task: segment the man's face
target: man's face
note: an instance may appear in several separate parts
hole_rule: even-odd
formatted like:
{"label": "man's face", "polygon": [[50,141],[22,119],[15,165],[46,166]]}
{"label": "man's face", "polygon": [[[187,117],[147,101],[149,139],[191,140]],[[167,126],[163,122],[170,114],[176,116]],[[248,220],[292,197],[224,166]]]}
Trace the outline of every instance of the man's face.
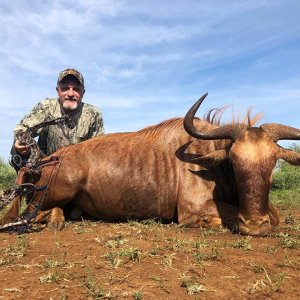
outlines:
{"label": "man's face", "polygon": [[58,95],[62,104],[64,109],[69,110],[73,110],[77,109],[79,104],[81,101],[84,94],[84,88],[75,77],[71,76],[68,76],[62,80],[58,85],[56,89],[57,89]]}

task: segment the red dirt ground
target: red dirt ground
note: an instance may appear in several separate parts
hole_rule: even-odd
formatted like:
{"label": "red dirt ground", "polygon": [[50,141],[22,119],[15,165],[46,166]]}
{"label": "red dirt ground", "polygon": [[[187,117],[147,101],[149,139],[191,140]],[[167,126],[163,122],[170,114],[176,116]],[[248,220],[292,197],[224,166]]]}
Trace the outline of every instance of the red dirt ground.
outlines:
{"label": "red dirt ground", "polygon": [[247,237],[234,234],[223,228],[213,229],[178,228],[176,224],[164,225],[151,221],[142,223],[133,222],[117,224],[85,221],[70,223],[60,232],[53,232],[46,228],[37,227],[35,232],[22,235],[0,233],[0,272],[1,276],[0,291],[0,299],[212,299],[300,299],[299,279],[300,261],[299,239],[300,223],[300,209],[281,211],[281,225],[268,237],[263,238]]}

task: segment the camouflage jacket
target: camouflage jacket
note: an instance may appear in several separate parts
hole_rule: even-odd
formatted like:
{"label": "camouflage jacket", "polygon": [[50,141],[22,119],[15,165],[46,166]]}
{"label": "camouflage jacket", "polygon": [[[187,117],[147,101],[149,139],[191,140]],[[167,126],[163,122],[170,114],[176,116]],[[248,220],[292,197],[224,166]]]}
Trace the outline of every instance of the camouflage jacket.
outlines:
{"label": "camouflage jacket", "polygon": [[[79,109],[75,112],[73,116],[71,115],[72,120],[71,124],[63,124],[51,125],[45,128],[39,129],[34,135],[34,137],[38,136],[38,143],[41,149],[46,155],[50,155],[60,148],[68,145],[77,143],[94,137],[99,135],[104,134],[103,118],[101,112],[94,106],[83,102],[79,105]],[[58,98],[46,98],[37,104],[21,121],[14,130],[14,135],[21,131],[26,131],[27,128],[37,125],[43,122],[52,120],[63,116],[64,114],[61,104]]]}

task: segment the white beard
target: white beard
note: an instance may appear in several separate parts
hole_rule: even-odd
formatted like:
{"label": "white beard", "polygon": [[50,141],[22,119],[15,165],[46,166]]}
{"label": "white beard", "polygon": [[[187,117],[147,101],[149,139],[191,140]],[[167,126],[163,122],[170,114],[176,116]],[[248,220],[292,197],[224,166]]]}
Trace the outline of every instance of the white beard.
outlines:
{"label": "white beard", "polygon": [[65,110],[76,110],[78,107],[78,102],[74,101],[69,101],[67,100],[63,102],[62,105]]}

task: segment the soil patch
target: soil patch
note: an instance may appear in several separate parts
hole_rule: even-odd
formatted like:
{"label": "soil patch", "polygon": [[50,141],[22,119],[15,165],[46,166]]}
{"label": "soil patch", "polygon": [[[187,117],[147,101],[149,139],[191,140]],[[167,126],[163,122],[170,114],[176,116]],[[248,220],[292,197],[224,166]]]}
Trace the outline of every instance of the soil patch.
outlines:
{"label": "soil patch", "polygon": [[164,225],[150,220],[143,222],[131,222],[117,224],[85,221],[69,223],[61,232],[54,232],[46,228],[36,227],[36,232],[20,235],[0,233],[0,272],[1,276],[0,291],[0,299],[287,299],[300,299],[299,281],[300,259],[299,241],[300,223],[300,209],[287,210],[281,211],[281,224],[266,238],[247,237],[232,233],[224,228],[211,229],[179,228],[176,224]]}

